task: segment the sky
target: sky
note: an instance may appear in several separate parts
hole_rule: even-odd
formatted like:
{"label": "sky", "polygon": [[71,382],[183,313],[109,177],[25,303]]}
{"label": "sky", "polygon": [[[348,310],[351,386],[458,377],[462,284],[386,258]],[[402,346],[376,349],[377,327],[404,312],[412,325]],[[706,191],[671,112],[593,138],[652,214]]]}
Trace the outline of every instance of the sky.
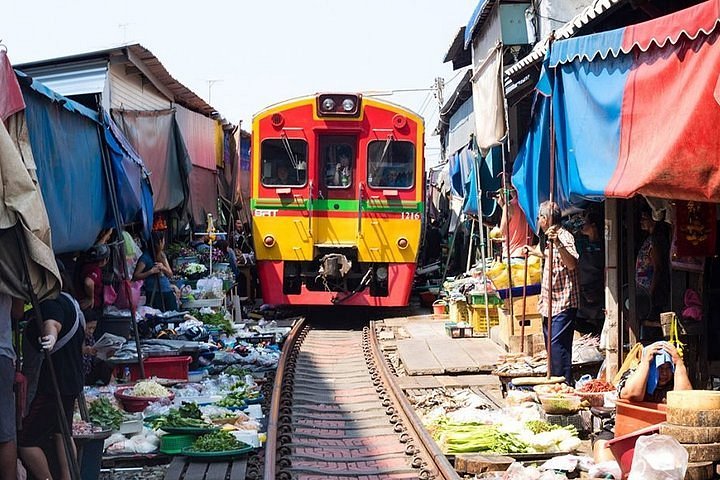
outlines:
{"label": "sky", "polygon": [[439,141],[431,134],[438,122],[438,102],[432,88],[436,77],[443,77],[446,85],[444,97],[448,98],[461,76],[442,61],[458,29],[467,23],[479,0],[233,0],[176,1],[156,0],[128,0],[109,2],[102,0],[36,0],[32,2],[13,1],[0,17],[0,42],[6,46],[11,63],[20,63],[88,52],[139,42],[157,57],[172,76],[208,102],[229,121],[249,131],[253,114],[270,105],[290,98],[323,91],[362,92],[388,92],[383,98],[406,107],[422,115],[426,123],[426,157],[428,166],[439,161]]}

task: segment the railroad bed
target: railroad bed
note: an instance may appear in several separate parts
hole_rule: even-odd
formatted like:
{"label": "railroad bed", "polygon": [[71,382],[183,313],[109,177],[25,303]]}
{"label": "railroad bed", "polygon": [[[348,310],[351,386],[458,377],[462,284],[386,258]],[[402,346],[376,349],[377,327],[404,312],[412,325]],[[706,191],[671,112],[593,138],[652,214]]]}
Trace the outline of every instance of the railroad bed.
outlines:
{"label": "railroad bed", "polygon": [[296,325],[286,341],[274,383],[265,456],[265,478],[290,479],[366,478],[371,479],[458,479],[458,475],[424,429],[402,392],[395,384],[394,378],[379,348],[373,324],[360,330],[329,330],[313,328],[304,320]]}

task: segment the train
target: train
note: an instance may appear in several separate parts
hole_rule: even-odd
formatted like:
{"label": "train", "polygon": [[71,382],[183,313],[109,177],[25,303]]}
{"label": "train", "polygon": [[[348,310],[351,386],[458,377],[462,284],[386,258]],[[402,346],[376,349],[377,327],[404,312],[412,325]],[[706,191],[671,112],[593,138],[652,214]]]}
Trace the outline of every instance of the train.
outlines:
{"label": "train", "polygon": [[424,122],[418,114],[390,102],[356,93],[319,93],[274,104],[253,116],[252,128],[250,206],[257,273],[264,303],[276,305],[332,305],[385,307],[406,306],[409,302],[421,239],[424,210]]}

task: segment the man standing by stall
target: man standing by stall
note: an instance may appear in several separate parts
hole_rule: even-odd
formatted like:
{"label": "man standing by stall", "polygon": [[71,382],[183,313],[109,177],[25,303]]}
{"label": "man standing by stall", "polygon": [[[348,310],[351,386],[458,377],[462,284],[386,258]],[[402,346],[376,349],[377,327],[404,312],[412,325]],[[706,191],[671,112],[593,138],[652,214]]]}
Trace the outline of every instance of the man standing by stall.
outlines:
{"label": "man standing by stall", "polygon": [[[526,247],[528,253],[544,258],[541,294],[538,309],[543,318],[543,328],[546,341],[550,334],[551,362],[550,371],[553,376],[564,376],[567,383],[572,383],[572,343],[574,332],[574,325],[579,299],[579,283],[576,268],[579,255],[576,249],[573,235],[560,225],[561,213],[557,203],[546,201],[539,206],[538,225],[546,237],[544,251],[538,247]],[[552,326],[548,333],[548,322]],[[548,311],[551,303],[552,312]],[[551,248],[553,253],[550,261]]]}

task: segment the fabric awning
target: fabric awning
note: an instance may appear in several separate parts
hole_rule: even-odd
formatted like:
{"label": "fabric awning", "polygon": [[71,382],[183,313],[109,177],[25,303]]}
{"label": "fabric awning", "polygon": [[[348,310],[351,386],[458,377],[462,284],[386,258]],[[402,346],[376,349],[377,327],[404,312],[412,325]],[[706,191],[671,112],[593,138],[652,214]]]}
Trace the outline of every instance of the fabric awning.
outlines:
{"label": "fabric awning", "polygon": [[30,300],[27,285],[31,285],[38,298],[42,299],[54,296],[60,291],[60,277],[52,248],[50,225],[38,182],[35,163],[29,143],[27,127],[24,111],[25,104],[19,84],[5,51],[0,50],[0,152],[0,247],[0,292],[14,297]]}
{"label": "fabric awning", "polygon": [[488,52],[487,57],[475,68],[472,80],[472,93],[476,140],[478,147],[483,155],[488,155],[490,148],[501,144],[507,133],[503,81],[502,82],[503,69],[502,52],[503,48],[502,44],[498,44]]}
{"label": "fabric awning", "polygon": [[107,199],[108,195],[102,160],[102,147],[97,114],[78,103],[59,95],[33,80],[29,86],[23,80],[22,89],[27,107],[26,112],[29,137],[36,163],[40,187],[52,230],[53,249],[58,254],[84,250],[93,245],[98,234],[110,219]]}
{"label": "fabric awning", "polygon": [[[555,42],[547,59],[538,86],[539,92],[533,125],[514,167],[513,183],[519,188],[519,198],[529,220],[533,219],[537,204],[546,199],[549,188],[537,185],[549,182],[549,102],[553,101],[553,120],[555,124],[557,201],[566,206],[582,199],[596,200],[605,197],[628,198],[636,194],[684,200],[720,202],[720,139],[716,127],[720,122],[720,51],[717,47],[720,17],[720,0],[712,0],[662,18],[608,32]],[[526,175],[531,171],[540,176],[531,178]]]}

